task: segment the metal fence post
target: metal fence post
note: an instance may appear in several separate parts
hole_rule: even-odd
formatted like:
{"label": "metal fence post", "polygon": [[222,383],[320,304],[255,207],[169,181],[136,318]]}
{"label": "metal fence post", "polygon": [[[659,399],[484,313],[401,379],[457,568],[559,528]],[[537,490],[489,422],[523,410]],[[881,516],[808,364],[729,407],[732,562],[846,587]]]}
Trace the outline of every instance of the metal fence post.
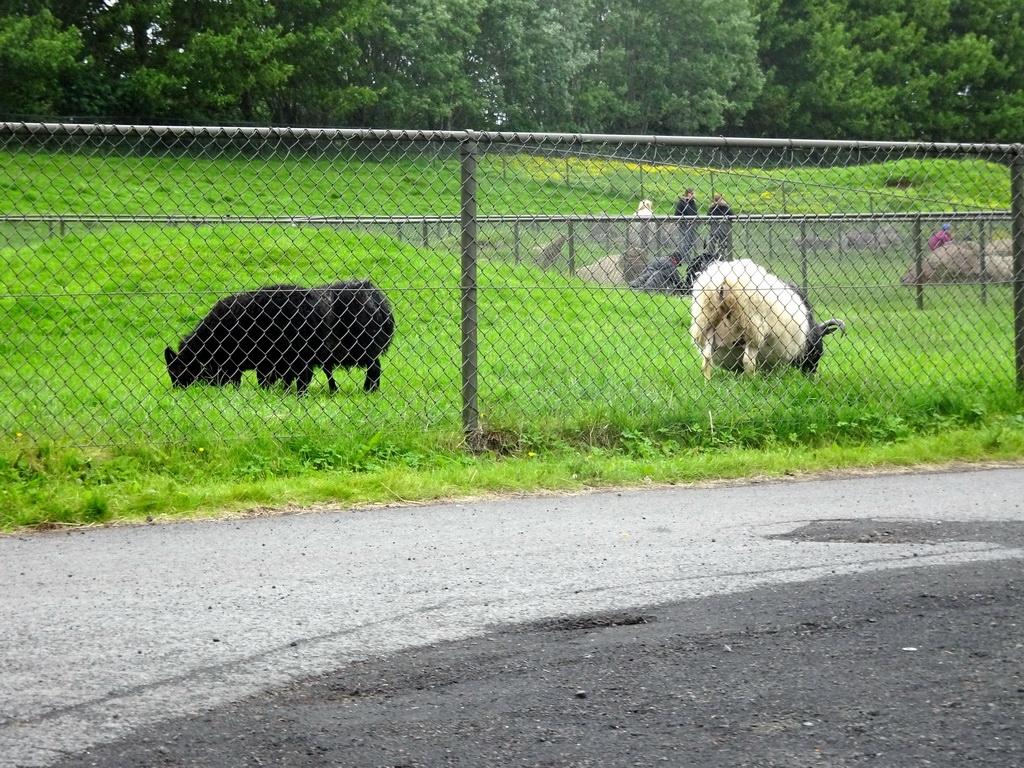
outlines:
{"label": "metal fence post", "polygon": [[461,366],[462,424],[464,433],[472,438],[479,430],[478,375],[477,259],[476,140],[468,139],[462,142],[461,151]]}
{"label": "metal fence post", "polygon": [[807,236],[807,223],[806,219],[800,219],[800,237],[801,243],[800,247],[801,259],[801,286],[806,294],[808,287],[808,259]]}
{"label": "metal fence post", "polygon": [[1016,154],[1011,165],[1011,194],[1013,273],[1014,344],[1015,349],[1016,385],[1018,391],[1024,390],[1024,145],[1017,145]]}
{"label": "metal fence post", "polygon": [[919,310],[923,310],[924,306],[923,296],[924,294],[922,281],[923,265],[923,251],[921,239],[921,221],[919,217],[915,217],[913,221],[912,230],[912,237],[914,245],[916,306]]}
{"label": "metal fence post", "polygon": [[988,276],[985,253],[986,247],[986,232],[984,220],[977,220],[976,225],[977,237],[979,246],[980,260],[980,299],[982,306],[987,305],[987,290]]}
{"label": "metal fence post", "polygon": [[570,218],[567,223],[568,255],[568,271],[570,275],[575,274],[576,264],[576,238],[574,220]]}

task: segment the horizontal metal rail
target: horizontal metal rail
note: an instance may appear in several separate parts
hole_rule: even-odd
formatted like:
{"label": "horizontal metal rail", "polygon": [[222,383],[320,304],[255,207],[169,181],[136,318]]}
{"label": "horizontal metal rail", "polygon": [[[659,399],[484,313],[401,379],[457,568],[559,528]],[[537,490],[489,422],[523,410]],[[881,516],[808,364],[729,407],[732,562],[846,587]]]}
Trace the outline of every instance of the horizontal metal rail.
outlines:
{"label": "horizontal metal rail", "polygon": [[118,137],[188,137],[238,139],[256,138],[263,140],[273,138],[296,140],[430,142],[493,142],[517,144],[555,143],[560,144],[602,144],[739,148],[774,148],[800,150],[838,149],[860,151],[894,150],[904,152],[947,153],[986,155],[997,154],[1014,155],[1021,151],[1022,144],[947,143],[756,138],[714,136],[676,136],[530,132],[422,131],[408,130],[222,126],[136,125],[29,122],[0,122],[0,134],[16,134]]}
{"label": "horizontal metal rail", "polygon": [[[0,222],[67,223],[153,223],[179,225],[183,224],[204,225],[213,223],[222,224],[348,224],[383,223],[459,223],[460,215],[307,215],[253,215],[249,216],[180,214],[176,215],[128,214],[123,215],[69,214],[0,214]],[[960,221],[1009,221],[1012,214],[1010,209],[956,213],[944,212],[816,214],[735,214],[729,218],[737,222],[870,221],[896,222],[931,221],[955,222]],[[493,214],[476,216],[477,222],[597,222],[618,221],[626,223],[639,221],[634,214]],[[679,221],[692,218],[699,221],[710,220],[709,216],[679,217],[671,215],[655,215],[641,219],[645,221]]]}

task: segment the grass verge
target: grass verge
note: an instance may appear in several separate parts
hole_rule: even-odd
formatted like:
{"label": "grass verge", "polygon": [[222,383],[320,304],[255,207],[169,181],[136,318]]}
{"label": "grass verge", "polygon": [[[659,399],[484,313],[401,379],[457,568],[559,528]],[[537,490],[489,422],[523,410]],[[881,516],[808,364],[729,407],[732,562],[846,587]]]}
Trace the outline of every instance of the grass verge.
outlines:
{"label": "grass verge", "polygon": [[91,449],[61,447],[50,443],[34,444],[19,436],[0,444],[0,532],[100,524],[264,514],[331,507],[355,508],[380,504],[410,504],[479,496],[582,492],[592,490],[860,470],[883,471],[950,464],[1014,463],[1024,460],[1024,414],[968,418],[945,417],[898,436],[866,442],[858,435],[813,440],[750,432],[746,438],[726,428],[689,446],[679,441],[680,432],[667,426],[651,429],[617,428],[594,434],[558,437],[489,432],[483,450],[470,454],[458,434],[432,438],[376,434],[342,443],[310,439],[221,442]]}

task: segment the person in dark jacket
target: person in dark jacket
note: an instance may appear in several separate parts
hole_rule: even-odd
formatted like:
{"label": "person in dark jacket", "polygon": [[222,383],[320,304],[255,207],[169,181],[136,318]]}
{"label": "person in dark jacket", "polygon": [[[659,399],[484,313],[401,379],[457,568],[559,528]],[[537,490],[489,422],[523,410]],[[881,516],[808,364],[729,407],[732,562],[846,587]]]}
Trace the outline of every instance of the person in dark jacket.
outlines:
{"label": "person in dark jacket", "polygon": [[697,235],[698,222],[696,218],[699,214],[693,188],[687,188],[682,196],[677,200],[674,211],[674,216],[689,217],[695,218],[685,218],[679,222],[680,246],[680,253],[684,263],[689,263]]}
{"label": "person in dark jacket", "polygon": [[680,253],[675,252],[665,256],[654,259],[644,268],[634,281],[629,283],[630,287],[637,290],[652,292],[681,293],[685,292],[682,278],[679,273],[678,268],[683,261]]}
{"label": "person in dark jacket", "polygon": [[707,214],[711,219],[709,243],[709,249],[718,256],[723,256],[728,242],[731,223],[730,219],[733,215],[733,211],[721,194],[714,194],[712,203],[708,209]]}

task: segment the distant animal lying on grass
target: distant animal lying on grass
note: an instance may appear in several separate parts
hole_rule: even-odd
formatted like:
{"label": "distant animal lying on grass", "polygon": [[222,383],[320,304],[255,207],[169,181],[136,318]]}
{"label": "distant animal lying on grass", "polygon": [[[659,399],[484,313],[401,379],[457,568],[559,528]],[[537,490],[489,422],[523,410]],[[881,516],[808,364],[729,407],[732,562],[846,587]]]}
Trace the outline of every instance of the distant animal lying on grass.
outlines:
{"label": "distant animal lying on grass", "polygon": [[820,324],[815,324],[810,304],[797,287],[782,280],[749,259],[730,262],[715,262],[696,278],[693,288],[691,338],[703,356],[703,372],[705,379],[710,379],[714,367],[752,375],[759,371],[786,365],[796,367],[808,374],[815,374],[824,350],[824,337],[838,330],[845,333],[845,324],[834,317]]}
{"label": "distant animal lying on grass", "polygon": [[793,238],[792,242],[801,249],[845,252],[852,250],[885,251],[904,242],[905,238],[893,225],[885,224],[872,227],[854,227],[828,237],[806,235]]}
{"label": "distant animal lying on grass", "polygon": [[625,287],[639,275],[646,265],[645,253],[641,249],[631,248],[620,254],[607,256],[597,261],[576,269],[576,276],[588,283],[595,283],[599,285]]}
{"label": "distant animal lying on grass", "polygon": [[165,347],[165,361],[173,387],[186,387],[197,382],[239,386],[244,371],[255,370],[260,387],[267,387],[282,380],[289,388],[293,383],[300,393],[307,391],[316,366],[325,368],[331,393],[338,390],[332,373],[336,367],[366,367],[365,391],[378,390],[381,376],[380,357],[393,340],[394,318],[386,296],[369,281],[343,281],[312,289],[296,285],[272,285],[226,297],[218,301],[196,328],[181,341],[178,352]]}
{"label": "distant animal lying on grass", "polygon": [[851,250],[858,249],[876,251],[884,251],[900,244],[906,239],[892,224],[884,224],[871,227],[854,227],[843,233],[840,242],[843,250]]}

